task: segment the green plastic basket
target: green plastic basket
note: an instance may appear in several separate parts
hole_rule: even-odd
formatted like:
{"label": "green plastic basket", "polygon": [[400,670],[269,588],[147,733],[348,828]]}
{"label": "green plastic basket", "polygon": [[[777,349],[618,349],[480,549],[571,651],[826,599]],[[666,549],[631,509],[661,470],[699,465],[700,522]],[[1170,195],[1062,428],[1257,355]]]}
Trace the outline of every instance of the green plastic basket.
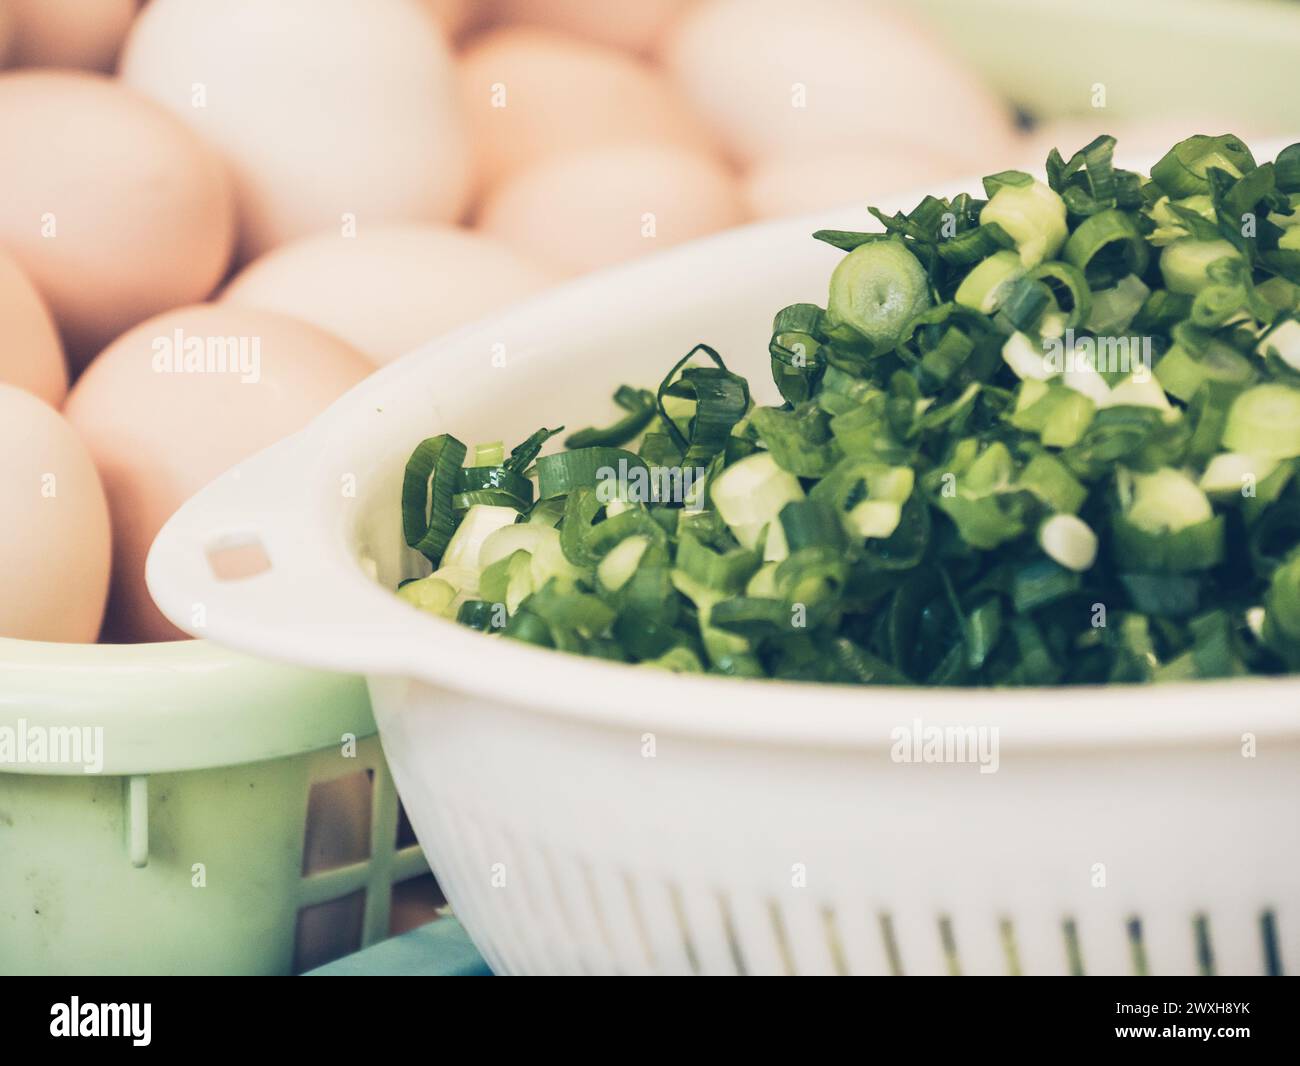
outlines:
{"label": "green plastic basket", "polygon": [[[0,973],[282,974],[321,961],[319,944],[305,951],[298,932],[320,904],[328,940],[343,924],[339,906],[355,913],[356,939],[332,949],[337,955],[387,937],[392,884],[428,871],[418,845],[397,847],[399,806],[378,741],[363,680],[261,662],[199,642],[128,646],[54,644],[0,640],[0,758],[9,758],[0,768]],[[320,798],[344,783],[343,813],[360,820],[360,857],[304,874],[304,856],[332,850],[330,825],[308,824],[340,814],[339,794],[322,804]],[[102,730],[102,769],[85,772],[96,729]],[[80,757],[80,762],[12,761],[41,754]],[[92,743],[79,754],[60,727]]]}
{"label": "green plastic basket", "polygon": [[[1300,128],[1300,94],[1295,91],[1296,58],[1300,51],[1300,4],[1287,0],[1095,0],[1085,4],[1054,0],[914,0],[910,7],[1003,96],[1042,119],[1087,117],[1104,129],[1111,121],[1198,117],[1248,121],[1252,127],[1231,131],[1243,134],[1291,134]],[[1097,86],[1105,86],[1105,108],[1097,109]],[[1182,136],[1195,132],[1222,133],[1222,129],[1188,129]]]}

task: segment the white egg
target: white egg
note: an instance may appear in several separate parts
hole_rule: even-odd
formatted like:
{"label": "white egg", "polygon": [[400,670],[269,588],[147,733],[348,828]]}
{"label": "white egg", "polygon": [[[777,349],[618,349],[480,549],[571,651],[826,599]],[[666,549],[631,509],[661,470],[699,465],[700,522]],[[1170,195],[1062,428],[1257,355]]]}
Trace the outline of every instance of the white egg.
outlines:
{"label": "white egg", "polygon": [[756,219],[803,213],[854,203],[866,207],[887,194],[910,189],[918,189],[918,202],[927,187],[970,175],[969,166],[920,149],[877,142],[871,148],[784,155],[761,161],[747,172],[742,185],[750,212]]}
{"label": "white egg", "polygon": [[291,242],[254,261],[230,282],[222,297],[225,302],[276,311],[299,318],[337,335],[381,364],[412,350],[429,339],[544,287],[552,275],[497,240],[450,226],[408,226],[362,230],[354,239],[327,234]]}
{"label": "white egg", "polygon": [[0,522],[0,637],[63,642],[93,642],[99,632],[109,585],[110,551],[109,514],[104,491],[86,446],[55,408],[23,390],[0,382],[0,496],[4,509],[4,521]]}
{"label": "white egg", "polygon": [[126,83],[166,104],[222,153],[234,175],[240,215],[242,259],[248,259],[292,238],[319,231],[403,221],[450,221],[460,216],[469,189],[470,167],[451,57],[439,26],[414,0],[192,0],[153,0],[137,19],[124,50],[120,71]]}
{"label": "white egg", "polygon": [[576,274],[654,251],[740,223],[744,217],[740,192],[730,173],[712,157],[674,147],[642,144],[618,144],[546,160],[505,182],[483,205],[479,226],[533,258],[567,274]]}
{"label": "white egg", "polygon": [[690,10],[670,34],[663,51],[669,72],[737,159],[748,162],[783,154],[851,148],[870,149],[879,137],[898,145],[912,144],[973,165],[1001,165],[1014,134],[1010,111],[924,29],[894,10],[849,0],[710,0]]}

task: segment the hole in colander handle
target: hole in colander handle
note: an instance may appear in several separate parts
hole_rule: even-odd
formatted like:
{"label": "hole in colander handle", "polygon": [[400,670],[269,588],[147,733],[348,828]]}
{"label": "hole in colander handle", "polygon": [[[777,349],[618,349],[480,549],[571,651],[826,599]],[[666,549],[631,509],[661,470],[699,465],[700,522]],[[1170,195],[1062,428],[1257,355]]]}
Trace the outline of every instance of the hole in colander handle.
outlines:
{"label": "hole in colander handle", "polygon": [[[150,548],[145,577],[151,595],[167,618],[191,635],[268,658],[345,672],[399,673],[407,607],[365,575],[344,544],[339,495],[304,477],[296,438],[289,438],[227,472],[192,497],[168,520]],[[257,564],[226,571],[219,556],[232,549],[257,556]]]}

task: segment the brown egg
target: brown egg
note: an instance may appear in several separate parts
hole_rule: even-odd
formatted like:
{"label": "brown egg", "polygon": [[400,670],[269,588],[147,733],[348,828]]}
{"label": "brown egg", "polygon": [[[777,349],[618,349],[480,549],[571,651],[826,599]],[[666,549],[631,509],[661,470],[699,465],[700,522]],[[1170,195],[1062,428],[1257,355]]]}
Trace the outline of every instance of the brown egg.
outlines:
{"label": "brown egg", "polygon": [[0,490],[4,519],[0,524],[0,637],[63,642],[93,642],[99,631],[109,584],[110,548],[109,513],[98,475],[86,447],[57,410],[23,390],[0,382]]}
{"label": "brown egg", "polygon": [[240,259],[245,262],[287,240],[317,232],[398,222],[439,222],[459,219],[469,194],[470,164],[452,57],[438,23],[410,0],[152,0],[133,24],[120,64],[122,80],[169,108],[222,154],[235,180],[240,216]]}
{"label": "brown egg", "polygon": [[303,319],[342,338],[380,364],[388,362],[446,331],[539,290],[553,277],[552,271],[536,266],[501,241],[452,226],[397,226],[363,230],[354,237],[326,234],[289,243],[257,259],[232,280],[221,297],[224,302],[282,312]]}
{"label": "brown egg", "polygon": [[574,274],[622,261],[734,225],[744,220],[741,194],[729,172],[712,157],[670,146],[639,144],[617,144],[546,160],[508,180],[485,203],[479,222],[482,229],[561,273]]}
{"label": "brown egg", "polygon": [[474,5],[470,0],[418,0],[430,12],[447,35],[453,38],[469,26],[472,20]]}
{"label": "brown egg", "polygon": [[10,0],[0,0],[0,68],[4,67],[8,59],[11,48],[14,28],[14,19],[9,6]]}
{"label": "brown egg", "polygon": [[185,499],[232,465],[299,428],[373,368],[362,355],[338,339],[303,322],[269,312],[224,305],[206,305],[175,310],[141,323],[106,349],[73,387],[64,410],[88,445],[108,494],[114,529],[114,572],[105,639],[120,641],[170,640],[185,636],[162,616],[145,591],[144,568],[148,549],[159,528]]}
{"label": "brown egg", "polygon": [[230,255],[235,230],[230,182],[216,157],[185,126],[159,106],[108,79],[78,72],[26,71],[0,75],[0,235],[0,242],[14,255],[50,305],[74,368],[82,365],[117,334],[156,312],[204,298],[220,280]]}
{"label": "brown egg", "polygon": [[493,184],[543,159],[614,142],[646,141],[710,151],[712,141],[697,118],[654,68],[616,50],[535,28],[503,28],[475,39],[461,59],[460,77],[481,174],[487,183]]}
{"label": "brown egg", "polygon": [[104,72],[111,71],[120,47],[137,9],[136,0],[4,0],[11,13],[14,25],[10,61],[16,66],[79,68]]}
{"label": "brown egg", "polygon": [[698,0],[638,0],[634,3],[611,3],[607,0],[495,0],[494,15],[501,23],[536,25],[558,30],[600,43],[640,53],[647,53],[653,50],[672,21]]}
{"label": "brown egg", "polygon": [[23,388],[56,408],[61,404],[67,390],[68,379],[61,344],[52,318],[39,294],[14,259],[0,248],[0,382]]}

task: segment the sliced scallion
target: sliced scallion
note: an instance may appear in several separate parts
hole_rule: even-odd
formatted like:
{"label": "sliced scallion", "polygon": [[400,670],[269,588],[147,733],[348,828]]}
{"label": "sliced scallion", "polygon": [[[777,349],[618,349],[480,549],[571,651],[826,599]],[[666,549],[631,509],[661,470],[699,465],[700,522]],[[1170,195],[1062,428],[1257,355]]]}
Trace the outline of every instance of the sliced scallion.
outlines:
{"label": "sliced scallion", "polygon": [[1284,459],[1300,456],[1300,389],[1276,383],[1265,383],[1249,389],[1239,395],[1229,410],[1223,436],[1223,444],[1232,450],[1272,459]]}
{"label": "sliced scallion", "polygon": [[403,479],[402,500],[403,531],[407,545],[419,551],[436,566],[455,530],[452,499],[456,491],[459,475],[467,450],[464,444],[447,433],[424,440],[415,450],[407,463]]}
{"label": "sliced scallion", "polygon": [[980,196],[924,197],[911,211],[870,211],[883,232],[819,232],[818,238],[848,253],[831,277],[826,308],[805,301],[780,308],[772,322],[767,351],[780,405],[753,407],[747,382],[703,343],[673,364],[655,392],[624,385],[613,396],[619,419],[569,436],[567,449],[542,455],[554,430],[539,429],[507,455],[500,441],[478,445],[468,465],[464,446],[446,435],[421,442],[403,475],[403,535],[438,567],[429,577],[403,580],[398,595],[423,610],[497,636],[573,653],[681,671],[852,684],[1004,685],[1164,681],[1300,670],[1300,265],[1300,145],[1258,165],[1236,137],[1190,137],[1163,157],[1150,180],[1114,165],[1115,138],[1101,135],[1072,155],[1048,154],[1045,185],[1020,170],[990,175]]}

